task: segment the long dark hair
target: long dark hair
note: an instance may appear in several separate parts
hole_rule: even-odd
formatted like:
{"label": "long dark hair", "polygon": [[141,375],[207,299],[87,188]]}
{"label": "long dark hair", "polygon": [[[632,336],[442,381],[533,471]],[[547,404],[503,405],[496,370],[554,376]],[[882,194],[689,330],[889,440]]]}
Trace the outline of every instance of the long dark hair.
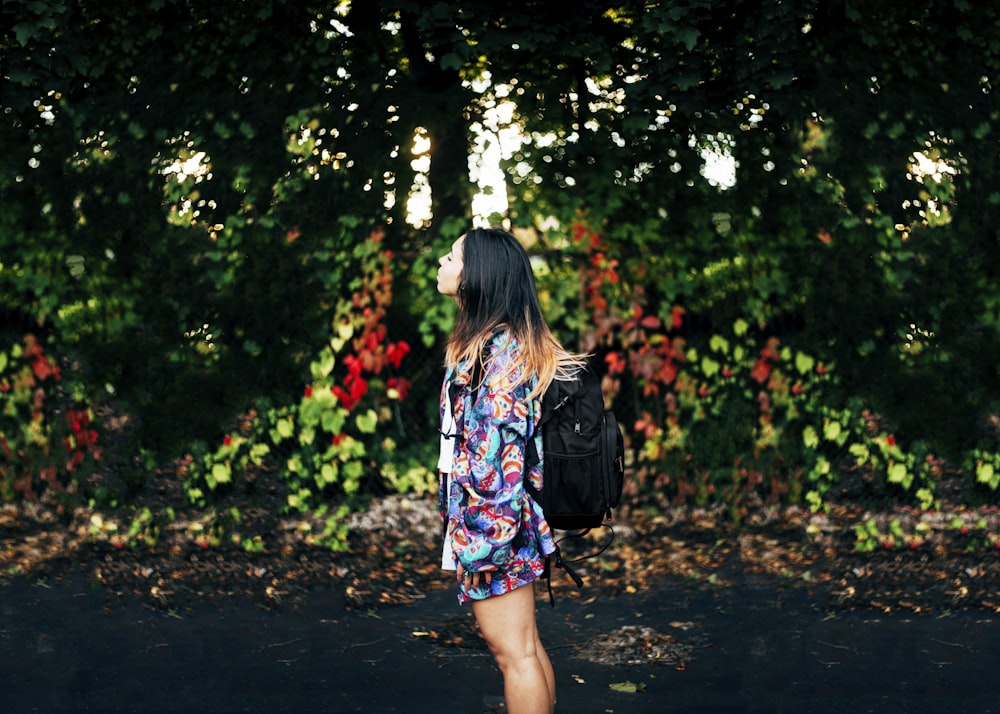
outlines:
{"label": "long dark hair", "polygon": [[454,330],[446,350],[446,362],[453,367],[463,360],[481,360],[484,345],[499,328],[509,331],[523,349],[522,381],[537,374],[538,382],[531,396],[544,392],[553,379],[564,377],[582,364],[585,356],[568,353],[552,334],[545,320],[539,303],[534,276],[528,254],[515,237],[506,231],[491,228],[469,230],[463,239],[463,264],[458,294],[459,311]]}

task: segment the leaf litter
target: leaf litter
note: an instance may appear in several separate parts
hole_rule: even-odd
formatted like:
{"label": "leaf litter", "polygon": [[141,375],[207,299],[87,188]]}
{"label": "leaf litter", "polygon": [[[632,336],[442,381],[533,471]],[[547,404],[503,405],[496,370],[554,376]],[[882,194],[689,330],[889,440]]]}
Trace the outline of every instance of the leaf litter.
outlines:
{"label": "leaf litter", "polygon": [[[226,541],[207,543],[197,525],[207,512],[186,506],[169,489],[150,491],[136,507],[173,515],[155,542],[122,543],[113,538],[129,529],[125,513],[81,509],[67,521],[38,505],[0,506],[0,584],[19,577],[45,583],[82,577],[104,592],[109,602],[136,597],[151,608],[180,613],[203,602],[250,597],[265,609],[292,605],[316,591],[340,593],[346,607],[365,611],[411,603],[435,589],[452,587],[451,576],[439,570],[440,521],[434,496],[395,495],[374,499],[366,510],[348,517],[348,550],[338,553],[308,540],[301,517],[282,514],[280,500],[225,504],[239,507],[244,532],[263,534],[257,550]],[[724,588],[749,579],[780,588],[806,588],[819,607],[829,611],[863,609],[945,613],[964,608],[1000,612],[1000,513],[996,507],[929,513],[903,508],[873,513],[858,507],[836,506],[819,515],[794,507],[757,512],[738,527],[710,509],[683,509],[655,512],[625,507],[615,514],[615,541],[604,554],[577,564],[585,584],[581,591],[557,576],[553,582],[557,598],[588,600],[597,597],[629,597],[665,587]],[[633,637],[630,657],[681,660],[671,633],[642,633],[631,632],[617,637]],[[564,540],[563,553],[569,560],[598,550],[607,536],[597,531],[591,537]],[[858,530],[863,524],[880,538],[869,551],[858,551]],[[105,527],[117,518],[117,530]],[[466,632],[463,642],[477,640]]]}

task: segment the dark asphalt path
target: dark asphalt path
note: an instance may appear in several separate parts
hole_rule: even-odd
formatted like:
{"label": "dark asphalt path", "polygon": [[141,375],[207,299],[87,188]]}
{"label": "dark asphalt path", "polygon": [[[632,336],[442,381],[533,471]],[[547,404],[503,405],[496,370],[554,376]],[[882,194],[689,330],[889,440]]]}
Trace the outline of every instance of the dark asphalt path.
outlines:
{"label": "dark asphalt path", "polygon": [[[177,616],[147,609],[136,603],[105,608],[105,595],[82,584],[43,585],[17,582],[0,587],[0,714],[43,712],[389,713],[482,714],[500,701],[501,681],[488,653],[480,647],[445,647],[424,632],[443,635],[468,616],[449,590],[436,591],[412,604],[368,613],[347,611],[335,593],[313,593],[303,604],[265,611],[251,603],[204,606]],[[731,588],[691,590],[678,581],[676,590],[588,602],[561,597],[555,610],[540,602],[538,623],[557,670],[560,714],[761,713],[1000,714],[1000,615],[980,611],[931,616],[817,610],[806,592],[744,582]],[[661,664],[603,666],[579,658],[576,654],[597,636],[631,624],[669,634],[692,654],[683,668]],[[638,682],[646,688],[637,694],[612,691],[611,684]]]}

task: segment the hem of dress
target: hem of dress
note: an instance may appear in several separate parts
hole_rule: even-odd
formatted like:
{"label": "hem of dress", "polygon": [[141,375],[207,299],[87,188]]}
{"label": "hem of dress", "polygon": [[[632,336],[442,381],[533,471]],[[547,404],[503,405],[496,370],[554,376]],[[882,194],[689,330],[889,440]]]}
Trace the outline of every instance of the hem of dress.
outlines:
{"label": "hem of dress", "polygon": [[[481,597],[474,597],[468,593],[464,584],[459,584],[459,591],[457,595],[459,604],[465,604],[469,602],[484,600],[506,594],[524,586],[532,584],[545,573],[545,562],[548,558],[547,554],[541,561],[529,563],[526,568],[519,568],[512,572],[508,572],[502,582],[511,581],[512,575],[516,582],[501,592],[495,592],[496,583],[490,586],[488,591]],[[480,585],[480,590],[485,589]]]}

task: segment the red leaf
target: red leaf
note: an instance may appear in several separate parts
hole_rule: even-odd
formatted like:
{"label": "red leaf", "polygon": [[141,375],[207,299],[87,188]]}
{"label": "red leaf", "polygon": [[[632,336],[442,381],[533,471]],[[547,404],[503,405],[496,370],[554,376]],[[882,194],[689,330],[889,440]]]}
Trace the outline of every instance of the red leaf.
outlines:
{"label": "red leaf", "polygon": [[368,384],[365,380],[359,378],[354,380],[350,387],[350,394],[354,403],[358,402],[367,392]]}
{"label": "red leaf", "polygon": [[771,370],[771,365],[763,356],[755,362],[751,371],[751,377],[756,381],[761,384],[765,383],[769,378]]}
{"label": "red leaf", "polygon": [[348,369],[349,373],[356,376],[361,374],[363,367],[362,361],[356,355],[350,354],[344,357],[344,362]]}
{"label": "red leaf", "polygon": [[36,377],[41,381],[46,379],[53,374],[53,369],[49,360],[42,356],[38,356],[32,363],[32,368]]}
{"label": "red leaf", "polygon": [[609,374],[614,375],[623,373],[627,364],[619,352],[610,352],[605,358],[605,360],[608,365]]}
{"label": "red leaf", "polygon": [[674,380],[678,372],[677,366],[671,361],[667,359],[657,371],[655,377],[657,380],[665,384],[671,384]]}
{"label": "red leaf", "polygon": [[25,348],[23,353],[26,358],[31,359],[42,355],[42,350],[34,335],[29,334],[25,336],[24,341]]}
{"label": "red leaf", "polygon": [[410,350],[409,346],[405,341],[401,341],[394,344],[390,344],[387,349],[387,356],[389,361],[393,367],[398,369],[403,359]]}
{"label": "red leaf", "polygon": [[337,397],[339,404],[345,409],[349,411],[353,408],[355,402],[349,394],[340,386],[334,386],[332,389],[333,394]]}

